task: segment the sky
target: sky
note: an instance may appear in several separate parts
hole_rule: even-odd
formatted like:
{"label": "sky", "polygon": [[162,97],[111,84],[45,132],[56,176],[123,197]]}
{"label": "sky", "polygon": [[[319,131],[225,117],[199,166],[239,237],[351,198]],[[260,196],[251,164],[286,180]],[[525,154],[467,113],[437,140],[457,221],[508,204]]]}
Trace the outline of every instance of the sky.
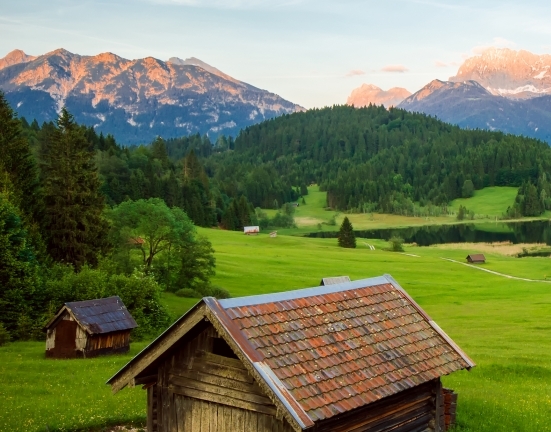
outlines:
{"label": "sky", "polygon": [[84,56],[112,52],[130,60],[150,56],[162,59],[196,57],[240,80],[275,93],[306,108],[344,104],[352,90],[363,83],[374,84],[384,89],[397,86],[415,92],[435,78],[444,80],[456,74],[459,65],[466,59],[491,46],[523,49],[539,54],[551,53],[551,2],[530,0],[518,1],[363,0],[129,0],[0,0],[0,58],[16,48],[37,56],[61,47]]}

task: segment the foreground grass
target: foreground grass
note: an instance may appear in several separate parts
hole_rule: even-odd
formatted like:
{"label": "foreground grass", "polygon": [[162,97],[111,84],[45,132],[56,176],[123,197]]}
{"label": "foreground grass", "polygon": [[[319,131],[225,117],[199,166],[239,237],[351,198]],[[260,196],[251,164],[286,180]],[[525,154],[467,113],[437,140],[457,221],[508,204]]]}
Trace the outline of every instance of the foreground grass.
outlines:
{"label": "foreground grass", "polygon": [[144,424],[145,393],[140,388],[128,389],[114,396],[105,382],[140,350],[144,347],[145,343],[133,343],[130,354],[91,359],[53,360],[44,358],[45,344],[38,342],[20,342],[8,344],[0,349],[0,431],[64,431],[87,430],[103,426],[121,424]]}
{"label": "foreground grass", "polygon": [[[234,297],[316,286],[323,276],[349,275],[353,280],[391,273],[439,325],[473,358],[477,365],[471,372],[460,372],[444,378],[444,384],[459,391],[458,420],[460,432],[534,432],[551,431],[551,284],[514,281],[440,259],[444,257],[460,260],[466,255],[465,250],[413,247],[405,248],[412,256],[384,251],[385,242],[360,239],[357,249],[338,249],[335,239],[312,239],[284,236],[271,239],[268,235],[246,236],[240,233],[201,229],[201,233],[209,237],[216,251],[217,271],[214,283],[228,289]],[[48,430],[76,430],[86,427],[143,419],[145,415],[145,393],[139,389],[125,389],[113,397],[104,382],[132,356],[118,356],[100,359],[55,361],[43,359],[43,343],[14,343],[0,349],[0,430],[19,431]],[[517,276],[542,274],[551,260],[528,258],[519,259],[488,253],[488,268]],[[175,314],[184,313],[196,300],[165,295],[163,300]],[[132,344],[133,355],[144,345]],[[376,251],[369,250],[365,243],[375,245]]]}

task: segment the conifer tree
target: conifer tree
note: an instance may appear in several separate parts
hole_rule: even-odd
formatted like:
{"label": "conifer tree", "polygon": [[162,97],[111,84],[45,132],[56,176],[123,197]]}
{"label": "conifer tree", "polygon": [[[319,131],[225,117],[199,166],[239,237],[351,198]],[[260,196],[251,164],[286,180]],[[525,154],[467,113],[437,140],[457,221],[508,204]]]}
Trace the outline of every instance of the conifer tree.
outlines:
{"label": "conifer tree", "polygon": [[341,225],[338,235],[338,243],[340,247],[349,248],[356,248],[356,240],[352,225],[347,217],[345,217]]}
{"label": "conifer tree", "polygon": [[25,218],[30,223],[39,222],[41,217],[41,200],[37,167],[29,145],[26,139],[21,132],[21,126],[20,122],[6,100],[4,95],[0,90],[0,152],[3,168],[8,175],[13,186],[13,199],[16,206],[23,211]]}
{"label": "conifer tree", "polygon": [[57,127],[52,132],[51,139],[48,146],[43,149],[42,171],[44,180],[45,212],[48,251],[54,260],[74,265],[77,270],[86,263],[93,265],[97,263],[98,254],[106,248],[107,223],[102,214],[104,207],[104,198],[100,192],[101,185],[94,159],[94,154],[86,138],[84,129],[76,124],[72,116],[64,107],[57,121]]}

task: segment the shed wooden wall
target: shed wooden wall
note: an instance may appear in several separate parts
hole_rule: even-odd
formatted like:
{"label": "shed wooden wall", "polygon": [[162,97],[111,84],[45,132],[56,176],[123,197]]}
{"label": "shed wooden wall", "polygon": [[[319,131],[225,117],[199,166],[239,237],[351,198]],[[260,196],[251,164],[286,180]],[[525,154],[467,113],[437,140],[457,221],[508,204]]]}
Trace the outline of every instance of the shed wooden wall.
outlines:
{"label": "shed wooden wall", "polygon": [[213,344],[218,335],[209,323],[195,335],[184,341],[158,366],[156,386],[148,388],[148,432],[155,432],[293,432],[291,426],[283,419],[276,419],[276,408],[266,396],[238,359],[213,353]]}
{"label": "shed wooden wall", "polygon": [[46,356],[53,358],[71,358],[94,357],[100,355],[128,352],[130,341],[130,330],[94,335],[88,335],[79,323],[66,310],[59,318],[47,331],[46,340]]}
{"label": "shed wooden wall", "polygon": [[438,401],[441,396],[441,387],[439,379],[430,382],[399,393],[393,396],[382,399],[365,407],[356,409],[318,424],[317,432],[343,432],[347,431],[362,432],[381,432],[385,431],[400,432],[420,432],[431,431],[440,432],[444,430],[435,420],[441,416],[438,410],[441,405]]}

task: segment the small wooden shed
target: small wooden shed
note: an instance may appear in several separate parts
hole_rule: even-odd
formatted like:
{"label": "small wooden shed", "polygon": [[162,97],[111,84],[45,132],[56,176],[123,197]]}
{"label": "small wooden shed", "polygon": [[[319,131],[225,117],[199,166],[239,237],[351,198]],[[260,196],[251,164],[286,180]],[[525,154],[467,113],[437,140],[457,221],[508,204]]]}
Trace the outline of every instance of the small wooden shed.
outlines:
{"label": "small wooden shed", "polygon": [[83,358],[109,354],[128,352],[130,344],[130,331],[138,325],[126,308],[121,299],[117,296],[107,298],[66,303],[49,322],[44,329],[47,333],[46,346],[46,357],[55,358]]}
{"label": "small wooden shed", "polygon": [[320,286],[324,286],[343,283],[346,283],[351,281],[349,276],[340,276],[338,277],[328,277],[322,278],[321,283],[320,281]]}
{"label": "small wooden shed", "polygon": [[209,297],[203,299],[112,377],[108,381],[114,393],[127,386],[142,385],[147,391],[147,431],[152,432],[236,432],[349,431],[438,432],[446,430],[444,397],[440,377],[458,370],[471,368],[476,365],[440,328],[389,275],[380,277],[274,294],[219,300]]}
{"label": "small wooden shed", "polygon": [[260,231],[260,230],[259,226],[245,226],[244,229],[244,234],[249,235],[255,235],[259,233]]}
{"label": "small wooden shed", "polygon": [[469,254],[466,258],[467,262],[476,264],[477,263],[485,263],[486,260],[484,254]]}

